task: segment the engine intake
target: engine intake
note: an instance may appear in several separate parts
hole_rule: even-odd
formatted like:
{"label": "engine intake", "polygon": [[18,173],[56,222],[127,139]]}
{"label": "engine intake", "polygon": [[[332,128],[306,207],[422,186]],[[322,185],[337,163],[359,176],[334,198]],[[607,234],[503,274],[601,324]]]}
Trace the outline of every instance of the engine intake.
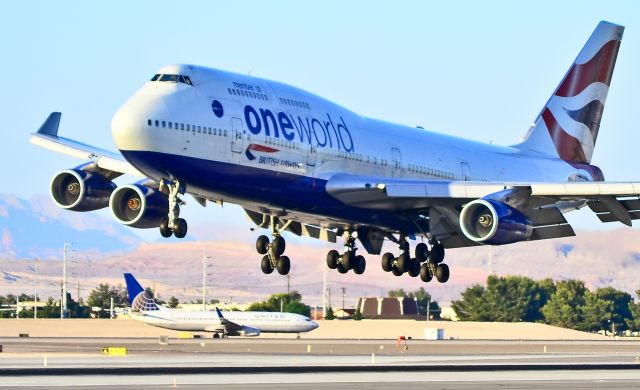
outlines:
{"label": "engine intake", "polygon": [[111,195],[109,202],[109,206],[113,215],[116,220],[125,225],[137,228],[156,228],[168,214],[168,200],[166,196],[157,190],[138,184],[132,184],[119,187]]}
{"label": "engine intake", "polygon": [[533,230],[533,224],[527,217],[518,210],[504,203],[491,199],[478,199],[467,204],[463,209],[460,215],[460,227],[465,236],[471,240],[480,243],[494,245],[500,245],[513,243],[528,240]]}
{"label": "engine intake", "polygon": [[97,173],[74,169],[68,169],[60,172],[53,177],[50,184],[50,193],[55,204],[62,208],[74,211],[91,211],[101,209],[108,206],[110,196],[117,186],[112,181]]}

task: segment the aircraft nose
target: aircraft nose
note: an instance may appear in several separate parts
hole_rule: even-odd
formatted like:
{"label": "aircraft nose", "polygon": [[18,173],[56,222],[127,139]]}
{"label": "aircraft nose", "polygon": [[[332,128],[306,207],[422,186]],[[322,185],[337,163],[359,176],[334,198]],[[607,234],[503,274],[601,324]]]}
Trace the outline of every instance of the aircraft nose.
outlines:
{"label": "aircraft nose", "polygon": [[155,126],[155,118],[159,118],[166,117],[167,107],[162,95],[154,95],[152,91],[147,88],[142,88],[120,107],[113,117],[111,123],[111,128],[112,136],[117,148],[122,151],[127,150],[145,150],[152,146],[151,128]]}
{"label": "aircraft nose", "polygon": [[311,324],[311,330],[313,330],[319,327],[319,324],[314,321],[311,321],[310,326]]}

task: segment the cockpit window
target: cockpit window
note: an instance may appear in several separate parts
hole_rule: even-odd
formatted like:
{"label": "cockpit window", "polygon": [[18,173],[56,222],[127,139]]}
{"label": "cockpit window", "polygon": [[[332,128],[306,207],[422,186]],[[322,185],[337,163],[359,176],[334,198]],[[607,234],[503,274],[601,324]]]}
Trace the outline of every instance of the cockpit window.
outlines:
{"label": "cockpit window", "polygon": [[189,85],[193,85],[192,82],[188,76],[172,74],[155,74],[150,81],[168,82],[177,83],[183,83]]}

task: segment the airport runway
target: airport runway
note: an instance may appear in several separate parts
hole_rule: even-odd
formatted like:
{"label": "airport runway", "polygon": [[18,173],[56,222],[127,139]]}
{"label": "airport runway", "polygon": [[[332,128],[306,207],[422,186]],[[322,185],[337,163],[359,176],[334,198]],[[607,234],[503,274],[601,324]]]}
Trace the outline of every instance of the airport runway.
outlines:
{"label": "airport runway", "polygon": [[[636,389],[640,387],[640,342],[632,341],[450,341],[427,341],[409,340],[407,349],[397,347],[394,340],[353,340],[213,339],[171,340],[169,345],[160,345],[156,339],[44,338],[0,338],[3,351],[0,355],[0,388],[24,388],[63,387],[82,388],[163,387],[205,388],[246,388],[267,389],[298,388],[351,389],[355,386],[367,389],[386,389],[390,387],[447,389],[478,388],[524,389],[542,386],[572,389]],[[123,346],[128,348],[128,356],[102,356],[101,349],[107,346]]]}

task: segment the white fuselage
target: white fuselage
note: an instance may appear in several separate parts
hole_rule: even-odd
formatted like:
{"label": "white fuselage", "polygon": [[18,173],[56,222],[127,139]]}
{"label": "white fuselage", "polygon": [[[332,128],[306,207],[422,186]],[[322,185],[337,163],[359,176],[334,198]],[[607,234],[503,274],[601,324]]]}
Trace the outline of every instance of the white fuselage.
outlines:
{"label": "white fuselage", "polygon": [[[215,311],[190,311],[163,308],[153,311],[131,312],[132,318],[159,327],[181,331],[196,331],[224,333],[225,329]],[[318,324],[307,317],[293,313],[267,312],[253,312],[227,311],[222,313],[225,319],[240,325],[258,329],[263,333],[298,333],[307,332],[317,328]]]}
{"label": "white fuselage", "polygon": [[424,130],[363,117],[318,96],[281,83],[190,65],[164,67],[159,74],[187,74],[193,83],[149,81],[114,115],[112,129],[115,143],[126,159],[143,173],[154,180],[178,178],[186,185],[189,192],[211,200],[223,200],[249,207],[265,207],[290,210],[301,220],[310,219],[315,223],[338,221],[370,223],[398,227],[395,215],[373,221],[368,216],[338,205],[323,191],[326,180],[337,172],[371,176],[470,181],[505,181],[542,182],[598,179],[592,170],[548,156],[527,152],[517,148],[485,144]]}

